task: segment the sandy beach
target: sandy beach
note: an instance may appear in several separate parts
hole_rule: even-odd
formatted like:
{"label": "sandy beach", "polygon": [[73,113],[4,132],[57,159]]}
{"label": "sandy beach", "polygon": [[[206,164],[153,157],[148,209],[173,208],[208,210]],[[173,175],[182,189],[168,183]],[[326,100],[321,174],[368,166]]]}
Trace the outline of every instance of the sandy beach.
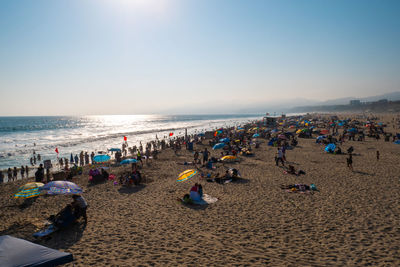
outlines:
{"label": "sandy beach", "polygon": [[[284,173],[284,168],[275,166],[274,159],[276,148],[268,145],[264,138],[259,148],[254,148],[254,157],[240,156],[241,163],[217,164],[216,172],[224,173],[226,167],[234,167],[240,170],[243,180],[226,184],[208,183],[199,174],[185,182],[177,183],[176,179],[179,173],[192,167],[179,164],[193,159],[193,153],[182,148],[176,156],[172,149],[166,149],[159,154],[157,159],[141,169],[145,179],[142,185],[129,187],[114,185],[112,181],[95,185],[88,184],[87,165],[83,174],[71,180],[84,188],[84,196],[89,204],[87,225],[80,224],[56,233],[49,240],[35,240],[32,235],[47,217],[56,213],[72,200],[70,196],[43,196],[27,207],[21,207],[22,200],[13,199],[13,193],[28,180],[0,184],[0,235],[10,235],[32,241],[53,248],[72,253],[75,261],[64,266],[282,266],[400,266],[400,145],[368,137],[363,141],[345,141],[341,147],[345,151],[350,145],[354,147],[353,172],[346,167],[346,155],[337,155],[326,153],[323,145],[317,144],[314,139],[298,138],[298,146],[286,152],[287,161],[298,169],[304,170],[306,175],[296,176]],[[195,182],[201,182],[205,193],[219,199],[216,203],[205,206],[187,206],[176,200],[186,194]],[[298,183],[315,184],[319,191],[312,193],[292,193],[282,190],[279,186]],[[387,131],[394,133],[399,129],[392,128],[394,115],[386,115],[379,120],[388,123]],[[117,175],[129,170],[130,166],[111,167],[110,173]],[[195,149],[201,150],[208,146],[212,156],[219,156],[220,151],[212,151],[205,140],[202,145],[195,145]],[[376,159],[376,150],[380,150],[380,160]]]}

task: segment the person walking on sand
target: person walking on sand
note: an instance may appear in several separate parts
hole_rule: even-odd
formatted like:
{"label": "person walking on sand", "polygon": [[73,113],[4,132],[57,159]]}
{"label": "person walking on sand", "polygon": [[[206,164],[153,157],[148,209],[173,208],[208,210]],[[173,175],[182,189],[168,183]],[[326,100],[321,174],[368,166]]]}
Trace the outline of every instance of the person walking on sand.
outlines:
{"label": "person walking on sand", "polygon": [[277,151],[277,153],[275,158],[276,166],[280,165],[279,164],[280,161],[282,164],[283,167],[284,165],[283,153],[282,151],[278,146]]}
{"label": "person walking on sand", "polygon": [[29,169],[27,165],[26,164],[25,169],[26,177],[29,178]]}
{"label": "person walking on sand", "polygon": [[380,155],[380,153],[378,149],[376,152],[376,157],[377,161],[379,161]]}
{"label": "person walking on sand", "polygon": [[347,166],[352,172],[353,170],[353,166],[352,165],[353,161],[352,158],[352,154],[349,154],[349,157],[347,159]]}

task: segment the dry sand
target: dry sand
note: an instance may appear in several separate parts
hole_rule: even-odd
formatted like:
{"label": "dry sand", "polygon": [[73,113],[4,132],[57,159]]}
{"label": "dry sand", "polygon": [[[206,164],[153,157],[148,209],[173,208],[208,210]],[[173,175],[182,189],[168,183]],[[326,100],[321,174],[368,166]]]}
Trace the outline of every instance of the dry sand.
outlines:
{"label": "dry sand", "polygon": [[[367,137],[365,142],[347,142],[342,145],[343,152],[351,145],[355,148],[353,160],[354,173],[346,168],[346,155],[333,155],[325,153],[322,145],[315,144],[315,139],[299,139],[299,147],[287,152],[287,160],[297,168],[305,171],[306,175],[297,177],[283,173],[284,168],[276,167],[273,158],[276,149],[264,142],[252,158],[244,158],[240,164],[229,164],[238,168],[247,182],[227,184],[223,185],[202,181],[199,174],[187,182],[176,183],[177,174],[189,168],[176,163],[193,160],[193,154],[185,150],[180,151],[177,157],[170,149],[161,152],[158,159],[142,169],[147,181],[141,186],[126,188],[109,182],[93,186],[88,185],[87,174],[72,179],[86,190],[84,195],[90,205],[88,212],[89,222],[85,228],[82,224],[54,234],[50,240],[36,241],[40,244],[72,253],[76,261],[66,266],[137,266],[142,265],[173,266],[180,265],[203,266],[240,266],[247,265],[296,266],[400,266],[400,146],[383,140],[377,141]],[[0,235],[7,234],[30,240],[38,225],[51,214],[55,214],[72,199],[67,196],[40,197],[30,206],[22,209],[18,206],[22,201],[13,199],[12,195],[25,180],[1,185]],[[184,206],[175,199],[188,192],[192,184],[200,181],[203,185],[204,192],[220,199],[215,204],[199,208]],[[315,183],[319,191],[313,194],[289,193],[280,188],[280,184]],[[112,168],[112,173],[120,173],[124,167]],[[376,149],[380,150],[380,161],[376,160]],[[218,171],[222,173],[225,167],[219,165]],[[220,152],[212,151],[216,157]],[[196,149],[204,149],[198,145]]]}

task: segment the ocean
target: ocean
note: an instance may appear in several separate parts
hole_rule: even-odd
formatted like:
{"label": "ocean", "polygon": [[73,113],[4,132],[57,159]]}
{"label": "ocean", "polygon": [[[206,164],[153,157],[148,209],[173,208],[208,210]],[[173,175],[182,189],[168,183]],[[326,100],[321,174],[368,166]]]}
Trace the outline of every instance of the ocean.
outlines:
{"label": "ocean", "polygon": [[34,152],[41,155],[41,161],[50,159],[53,163],[57,158],[56,147],[59,152],[59,157],[70,158],[70,154],[78,154],[82,151],[92,152],[103,151],[113,147],[121,148],[125,135],[129,146],[137,145],[140,141],[145,142],[152,140],[166,138],[171,131],[176,136],[184,136],[186,127],[188,134],[203,132],[221,127],[236,126],[257,119],[262,119],[262,115],[249,115],[244,115],[116,115],[82,116],[47,116],[25,117],[0,117],[0,169],[6,169],[10,167],[25,165],[31,166],[30,160]]}

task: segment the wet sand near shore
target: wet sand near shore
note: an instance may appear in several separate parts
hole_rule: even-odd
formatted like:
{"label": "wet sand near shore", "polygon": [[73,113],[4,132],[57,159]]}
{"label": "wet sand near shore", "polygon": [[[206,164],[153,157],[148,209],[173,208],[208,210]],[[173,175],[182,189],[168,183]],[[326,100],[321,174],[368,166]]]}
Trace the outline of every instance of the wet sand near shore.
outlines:
{"label": "wet sand near shore", "polygon": [[[87,165],[84,175],[74,177],[72,181],[84,188],[84,196],[89,204],[87,225],[78,224],[69,229],[55,233],[50,240],[35,241],[46,246],[72,253],[75,261],[64,266],[154,266],[172,266],[181,265],[204,266],[268,265],[275,266],[359,266],[363,265],[382,266],[400,266],[400,145],[366,137],[365,142],[347,141],[341,146],[344,152],[350,146],[354,147],[353,172],[346,167],[346,155],[335,155],[324,152],[324,146],[315,143],[315,139],[298,139],[299,143],[297,147],[287,152],[287,160],[297,169],[305,170],[306,175],[296,176],[284,173],[284,168],[275,166],[274,159],[276,148],[267,145],[266,140],[255,150],[255,157],[241,157],[241,163],[217,164],[217,172],[224,173],[227,166],[238,168],[243,178],[241,182],[222,185],[207,182],[197,175],[187,182],[177,183],[176,179],[179,173],[192,167],[179,164],[193,159],[193,153],[182,149],[176,156],[170,148],[161,152],[157,158],[141,170],[146,182],[139,186],[125,187],[108,182],[95,185],[88,185]],[[19,206],[24,201],[11,198],[19,186],[28,181],[19,181],[0,185],[0,222],[0,235],[7,234],[33,241],[32,235],[41,221],[56,213],[72,200],[70,196],[44,196],[25,206]],[[204,193],[219,198],[217,202],[208,206],[196,207],[182,205],[177,199],[187,193],[195,182],[200,182],[203,186]],[[281,189],[279,185],[296,183],[315,184],[319,191],[312,194],[290,193]],[[118,175],[129,170],[130,166],[111,167],[110,173]],[[211,156],[219,156],[220,151],[211,151]],[[205,146],[195,144],[195,149],[203,150]],[[376,159],[376,150],[380,150],[380,161]],[[394,132],[390,125],[386,130]],[[384,117],[390,123],[391,117]]]}

